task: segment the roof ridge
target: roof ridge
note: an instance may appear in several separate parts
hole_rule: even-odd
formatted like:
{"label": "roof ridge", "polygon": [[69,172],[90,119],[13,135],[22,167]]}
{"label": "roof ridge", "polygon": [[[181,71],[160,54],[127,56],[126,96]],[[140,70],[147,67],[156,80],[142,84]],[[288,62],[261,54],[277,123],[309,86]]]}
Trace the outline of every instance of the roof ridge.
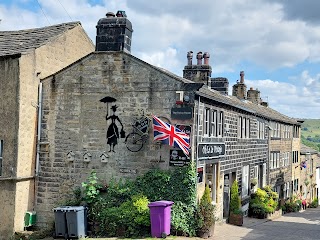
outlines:
{"label": "roof ridge", "polygon": [[2,33],[12,33],[26,31],[37,31],[43,29],[54,28],[60,26],[65,26],[67,25],[74,26],[78,24],[82,25],[80,21],[74,21],[72,22],[60,23],[58,24],[45,26],[43,27],[34,28],[24,29],[14,30],[4,31],[0,31],[0,35]]}
{"label": "roof ridge", "polygon": [[54,39],[60,36],[67,31],[73,29],[78,26],[81,26],[81,24],[78,20],[73,22],[69,22],[52,25],[38,28],[18,30],[12,31],[0,31],[0,56],[5,56],[19,54],[24,54],[28,53],[32,49],[36,49],[44,45]]}

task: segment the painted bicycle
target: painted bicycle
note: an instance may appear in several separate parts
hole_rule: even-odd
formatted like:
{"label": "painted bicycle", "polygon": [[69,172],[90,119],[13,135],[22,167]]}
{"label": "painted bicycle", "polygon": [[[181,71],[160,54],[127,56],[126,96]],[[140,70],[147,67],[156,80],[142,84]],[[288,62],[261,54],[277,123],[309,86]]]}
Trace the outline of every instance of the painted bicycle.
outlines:
{"label": "painted bicycle", "polygon": [[[137,152],[141,150],[147,141],[149,137],[149,131],[151,123],[151,118],[150,118],[146,116],[142,116],[141,118],[135,119],[133,123],[131,124],[132,128],[132,132],[131,132],[126,136],[125,143],[128,150],[132,152]],[[168,118],[159,116],[161,117],[158,118],[160,118],[166,122],[170,123],[170,121]]]}
{"label": "painted bicycle", "polygon": [[136,119],[132,125],[133,129],[132,130],[127,136],[125,140],[126,146],[128,150],[132,152],[136,152],[140,151],[146,142],[148,138],[149,133],[150,123],[151,122],[149,118],[145,116],[142,117],[138,119]]}

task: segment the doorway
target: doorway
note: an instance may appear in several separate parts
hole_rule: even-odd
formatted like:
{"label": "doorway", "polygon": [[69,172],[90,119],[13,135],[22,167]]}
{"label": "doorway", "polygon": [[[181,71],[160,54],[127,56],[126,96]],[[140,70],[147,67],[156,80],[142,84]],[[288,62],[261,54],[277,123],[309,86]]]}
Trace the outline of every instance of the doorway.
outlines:
{"label": "doorway", "polygon": [[227,218],[229,217],[230,203],[230,193],[231,187],[236,178],[236,172],[232,172],[230,173],[224,174],[224,179],[223,196],[223,218]]}

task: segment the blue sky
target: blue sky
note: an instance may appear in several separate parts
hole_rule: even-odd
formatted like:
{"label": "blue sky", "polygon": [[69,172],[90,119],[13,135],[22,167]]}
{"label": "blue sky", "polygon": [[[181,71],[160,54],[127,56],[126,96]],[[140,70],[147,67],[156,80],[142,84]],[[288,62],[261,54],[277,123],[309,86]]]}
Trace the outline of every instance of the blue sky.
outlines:
{"label": "blue sky", "polygon": [[245,71],[245,82],[248,87],[258,88],[261,92],[261,97],[269,102],[269,106],[290,117],[303,118],[320,118],[320,15],[317,11],[320,7],[320,0],[292,0],[288,1],[276,0],[228,0],[220,1],[204,0],[200,1],[188,0],[84,0],[0,0],[0,31],[35,28],[64,22],[81,21],[82,25],[95,44],[96,22],[110,11],[125,10],[133,26],[132,54],[150,63],[167,69],[178,75],[182,76],[182,69],[187,62],[186,53],[191,50],[195,53],[199,51],[211,53],[210,62],[213,70],[212,77],[228,77],[230,89],[239,77],[240,71]]}

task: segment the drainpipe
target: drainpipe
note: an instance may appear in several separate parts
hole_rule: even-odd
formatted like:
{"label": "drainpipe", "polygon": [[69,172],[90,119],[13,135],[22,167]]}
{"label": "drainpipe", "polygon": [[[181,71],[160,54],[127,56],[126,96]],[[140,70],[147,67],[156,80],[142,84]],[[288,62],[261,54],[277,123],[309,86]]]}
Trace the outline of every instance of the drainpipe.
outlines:
{"label": "drainpipe", "polygon": [[[198,173],[198,150],[199,152],[198,145],[199,132],[199,128],[200,116],[199,118],[200,110],[200,96],[198,96],[198,101],[197,118],[197,128],[196,145],[196,158],[195,156],[196,162],[196,170],[197,172],[195,173]],[[198,200],[198,181],[196,176],[196,193],[197,199],[195,200]]]}
{"label": "drainpipe", "polygon": [[41,130],[42,106],[42,83],[39,84],[38,95],[38,115],[37,132],[37,141],[36,158],[35,175],[37,177],[38,177],[39,171],[39,164],[40,146]]}

